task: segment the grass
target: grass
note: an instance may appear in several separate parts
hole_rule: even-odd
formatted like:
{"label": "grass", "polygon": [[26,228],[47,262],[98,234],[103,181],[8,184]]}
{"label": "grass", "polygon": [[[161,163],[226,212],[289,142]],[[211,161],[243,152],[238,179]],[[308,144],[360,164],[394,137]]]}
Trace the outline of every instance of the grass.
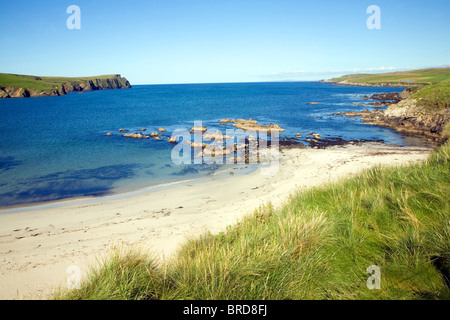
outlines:
{"label": "grass", "polygon": [[[241,300],[266,299],[450,299],[449,279],[450,275],[450,164],[449,160],[450,144],[447,143],[431,154],[427,161],[409,166],[377,167],[338,182],[295,193],[283,207],[275,209],[269,204],[261,207],[236,225],[217,235],[205,234],[184,244],[174,259],[160,265],[140,250],[118,250],[86,277],[80,290],[61,291],[52,298],[59,299],[235,299]],[[381,268],[381,290],[369,290],[366,283],[369,276],[365,271],[371,264]]]}
{"label": "grass", "polygon": [[449,83],[450,81],[450,68],[430,68],[432,69],[411,70],[413,71],[398,72],[374,74],[358,74],[348,75],[332,79],[330,80],[335,82],[347,80],[356,83],[365,83],[372,84],[387,83],[406,86],[413,85],[420,85],[435,84],[444,82]]}
{"label": "grass", "polygon": [[443,82],[441,83],[424,86],[418,89],[410,98],[418,99],[418,105],[424,107],[425,109],[430,111],[435,110],[442,110],[448,108],[450,105],[450,82]]}
{"label": "grass", "polygon": [[61,89],[63,83],[78,83],[91,80],[98,79],[107,79],[115,77],[115,75],[107,75],[91,77],[42,77],[10,74],[0,73],[0,86],[7,87],[24,88],[47,91],[52,91],[56,89]]}
{"label": "grass", "polygon": [[25,88],[40,90],[49,91],[53,91],[56,87],[60,87],[60,83],[52,81],[40,80],[42,78],[30,76],[24,76],[9,74],[0,74],[0,86],[6,87]]}

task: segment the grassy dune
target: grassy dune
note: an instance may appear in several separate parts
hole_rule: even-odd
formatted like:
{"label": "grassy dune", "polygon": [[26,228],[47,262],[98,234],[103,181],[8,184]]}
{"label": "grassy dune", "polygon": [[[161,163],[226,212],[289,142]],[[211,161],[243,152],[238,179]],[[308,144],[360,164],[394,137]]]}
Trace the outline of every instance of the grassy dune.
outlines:
{"label": "grassy dune", "polygon": [[[62,291],[54,295],[55,299],[288,299],[450,299],[450,163],[449,159],[450,147],[448,142],[430,155],[426,162],[401,167],[376,167],[351,178],[293,194],[285,205],[278,209],[269,206],[262,207],[236,225],[217,235],[206,234],[185,244],[174,259],[162,265],[141,250],[119,249],[106,256],[82,283],[80,290]],[[366,283],[369,276],[365,271],[371,264],[381,268],[381,290],[369,290]]]}

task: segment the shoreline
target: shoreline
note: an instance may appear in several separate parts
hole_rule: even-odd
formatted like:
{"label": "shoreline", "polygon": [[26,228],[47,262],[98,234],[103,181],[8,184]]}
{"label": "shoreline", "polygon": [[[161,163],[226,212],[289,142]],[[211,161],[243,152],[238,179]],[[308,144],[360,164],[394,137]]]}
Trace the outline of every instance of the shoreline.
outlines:
{"label": "shoreline", "polygon": [[[92,204],[98,202],[124,198],[148,192],[152,192],[167,188],[172,188],[189,183],[197,183],[218,178],[226,178],[227,174],[233,175],[240,170],[244,169],[245,173],[240,173],[237,175],[247,175],[252,173],[256,170],[247,168],[256,165],[242,164],[233,164],[226,168],[222,168],[211,174],[179,180],[180,181],[165,182],[134,188],[112,189],[110,193],[105,195],[99,196],[88,195],[82,196],[69,197],[53,200],[33,202],[0,207],[0,215],[21,212],[25,212],[74,205]],[[434,144],[407,145],[401,146],[394,144],[386,143],[381,140],[351,140],[347,141],[340,138],[332,138],[324,138],[316,142],[311,142],[309,147],[298,141],[292,138],[280,141],[280,152],[287,150],[297,149],[325,149],[335,147],[343,147],[347,145],[359,145],[367,143],[377,143],[382,144],[388,147],[409,148],[425,148],[429,149]],[[255,164],[260,167],[265,164]],[[413,135],[411,137],[418,137]]]}
{"label": "shoreline", "polygon": [[27,212],[45,209],[65,207],[72,205],[79,205],[94,204],[97,202],[101,202],[129,197],[148,192],[154,192],[163,189],[177,187],[189,183],[198,183],[208,179],[210,177],[200,177],[198,178],[190,179],[173,182],[158,184],[145,187],[129,191],[117,192],[113,192],[110,194],[102,196],[84,196],[72,197],[61,199],[41,202],[31,203],[27,205],[20,205],[8,207],[0,207],[0,215],[5,214],[11,214],[19,212]]}
{"label": "shoreline", "polygon": [[397,147],[373,142],[356,145],[335,146],[324,149],[286,149],[280,152],[280,166],[277,175],[263,176],[258,170],[249,174],[223,177],[195,183],[185,182],[184,184],[152,191],[144,190],[127,196],[94,198],[94,203],[76,203],[69,201],[63,205],[29,211],[19,209],[15,212],[0,214],[0,299],[45,299],[58,287],[65,288],[66,270],[71,265],[79,266],[83,274],[115,245],[143,247],[162,261],[170,258],[187,238],[196,237],[207,231],[216,233],[224,230],[269,201],[276,207],[280,206],[293,192],[337,180],[378,164],[385,165],[403,164],[425,160],[431,148],[407,147]]}
{"label": "shoreline", "polygon": [[[0,207],[0,215],[5,214],[11,214],[19,212],[26,212],[52,208],[65,207],[71,205],[96,204],[96,202],[100,202],[134,196],[143,193],[154,192],[160,190],[173,188],[190,183],[199,183],[210,180],[216,179],[223,175],[230,174],[230,173],[234,174],[236,170],[233,168],[224,168],[226,169],[219,170],[211,174],[176,181],[159,183],[135,188],[127,188],[113,191],[109,194],[100,196],[92,196],[88,195],[84,196],[69,197],[60,199],[22,204]],[[245,175],[253,173],[254,169],[250,170],[246,167],[250,165],[235,164],[234,166],[245,166],[245,170],[251,172],[239,174]]]}

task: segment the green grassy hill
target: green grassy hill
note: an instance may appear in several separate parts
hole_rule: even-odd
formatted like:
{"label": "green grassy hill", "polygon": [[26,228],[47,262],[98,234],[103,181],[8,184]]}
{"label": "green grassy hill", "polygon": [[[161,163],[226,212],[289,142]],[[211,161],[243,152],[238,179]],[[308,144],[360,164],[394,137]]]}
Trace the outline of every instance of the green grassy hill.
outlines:
{"label": "green grassy hill", "polygon": [[[450,102],[450,68],[434,68],[401,72],[373,74],[360,74],[348,75],[324,81],[327,82],[332,82],[338,85],[382,86],[390,86],[409,87],[401,94],[405,100],[397,105],[401,105],[402,112],[397,113],[397,117],[390,117],[386,118],[381,122],[390,122],[394,121],[390,127],[398,130],[400,127],[403,131],[411,129],[413,133],[418,130],[425,132],[429,131],[430,135],[437,134],[442,130],[449,118]],[[388,109],[388,111],[396,110],[397,106],[391,105]],[[403,107],[408,105],[408,109]],[[377,125],[382,125],[379,121]]]}
{"label": "green grassy hill", "polygon": [[353,74],[327,80],[329,82],[335,82],[337,83],[346,81],[351,83],[360,84],[364,84],[371,85],[369,84],[380,85],[380,84],[405,86],[435,84],[444,82],[449,83],[450,81],[450,68],[432,68],[430,69],[426,69],[398,72],[374,74]]}
{"label": "green grassy hill", "polygon": [[39,96],[62,95],[72,91],[124,88],[130,87],[129,81],[119,75],[106,75],[91,77],[46,77],[22,75],[0,73],[0,98]]}

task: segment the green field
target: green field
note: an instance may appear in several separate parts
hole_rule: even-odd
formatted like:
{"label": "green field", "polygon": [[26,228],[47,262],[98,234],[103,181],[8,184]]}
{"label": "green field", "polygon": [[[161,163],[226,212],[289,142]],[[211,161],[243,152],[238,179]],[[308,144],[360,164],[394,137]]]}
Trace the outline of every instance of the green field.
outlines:
{"label": "green field", "polygon": [[[122,248],[105,257],[83,282],[80,290],[62,291],[52,297],[56,299],[223,299],[231,300],[292,299],[450,299],[450,163],[449,159],[450,147],[447,143],[431,154],[427,162],[406,166],[373,168],[339,182],[297,192],[278,210],[269,205],[258,209],[252,215],[218,235],[206,234],[185,244],[175,258],[164,264],[159,263],[145,252]],[[381,289],[370,290],[367,286],[367,267],[377,265],[381,271]]]}
{"label": "green field", "polygon": [[430,69],[426,69],[398,72],[374,74],[357,74],[347,75],[337,78],[330,79],[331,82],[347,81],[355,83],[380,84],[380,83],[400,85],[408,86],[409,85],[418,85],[435,84],[444,82],[449,83],[450,81],[450,68],[434,68]]}

